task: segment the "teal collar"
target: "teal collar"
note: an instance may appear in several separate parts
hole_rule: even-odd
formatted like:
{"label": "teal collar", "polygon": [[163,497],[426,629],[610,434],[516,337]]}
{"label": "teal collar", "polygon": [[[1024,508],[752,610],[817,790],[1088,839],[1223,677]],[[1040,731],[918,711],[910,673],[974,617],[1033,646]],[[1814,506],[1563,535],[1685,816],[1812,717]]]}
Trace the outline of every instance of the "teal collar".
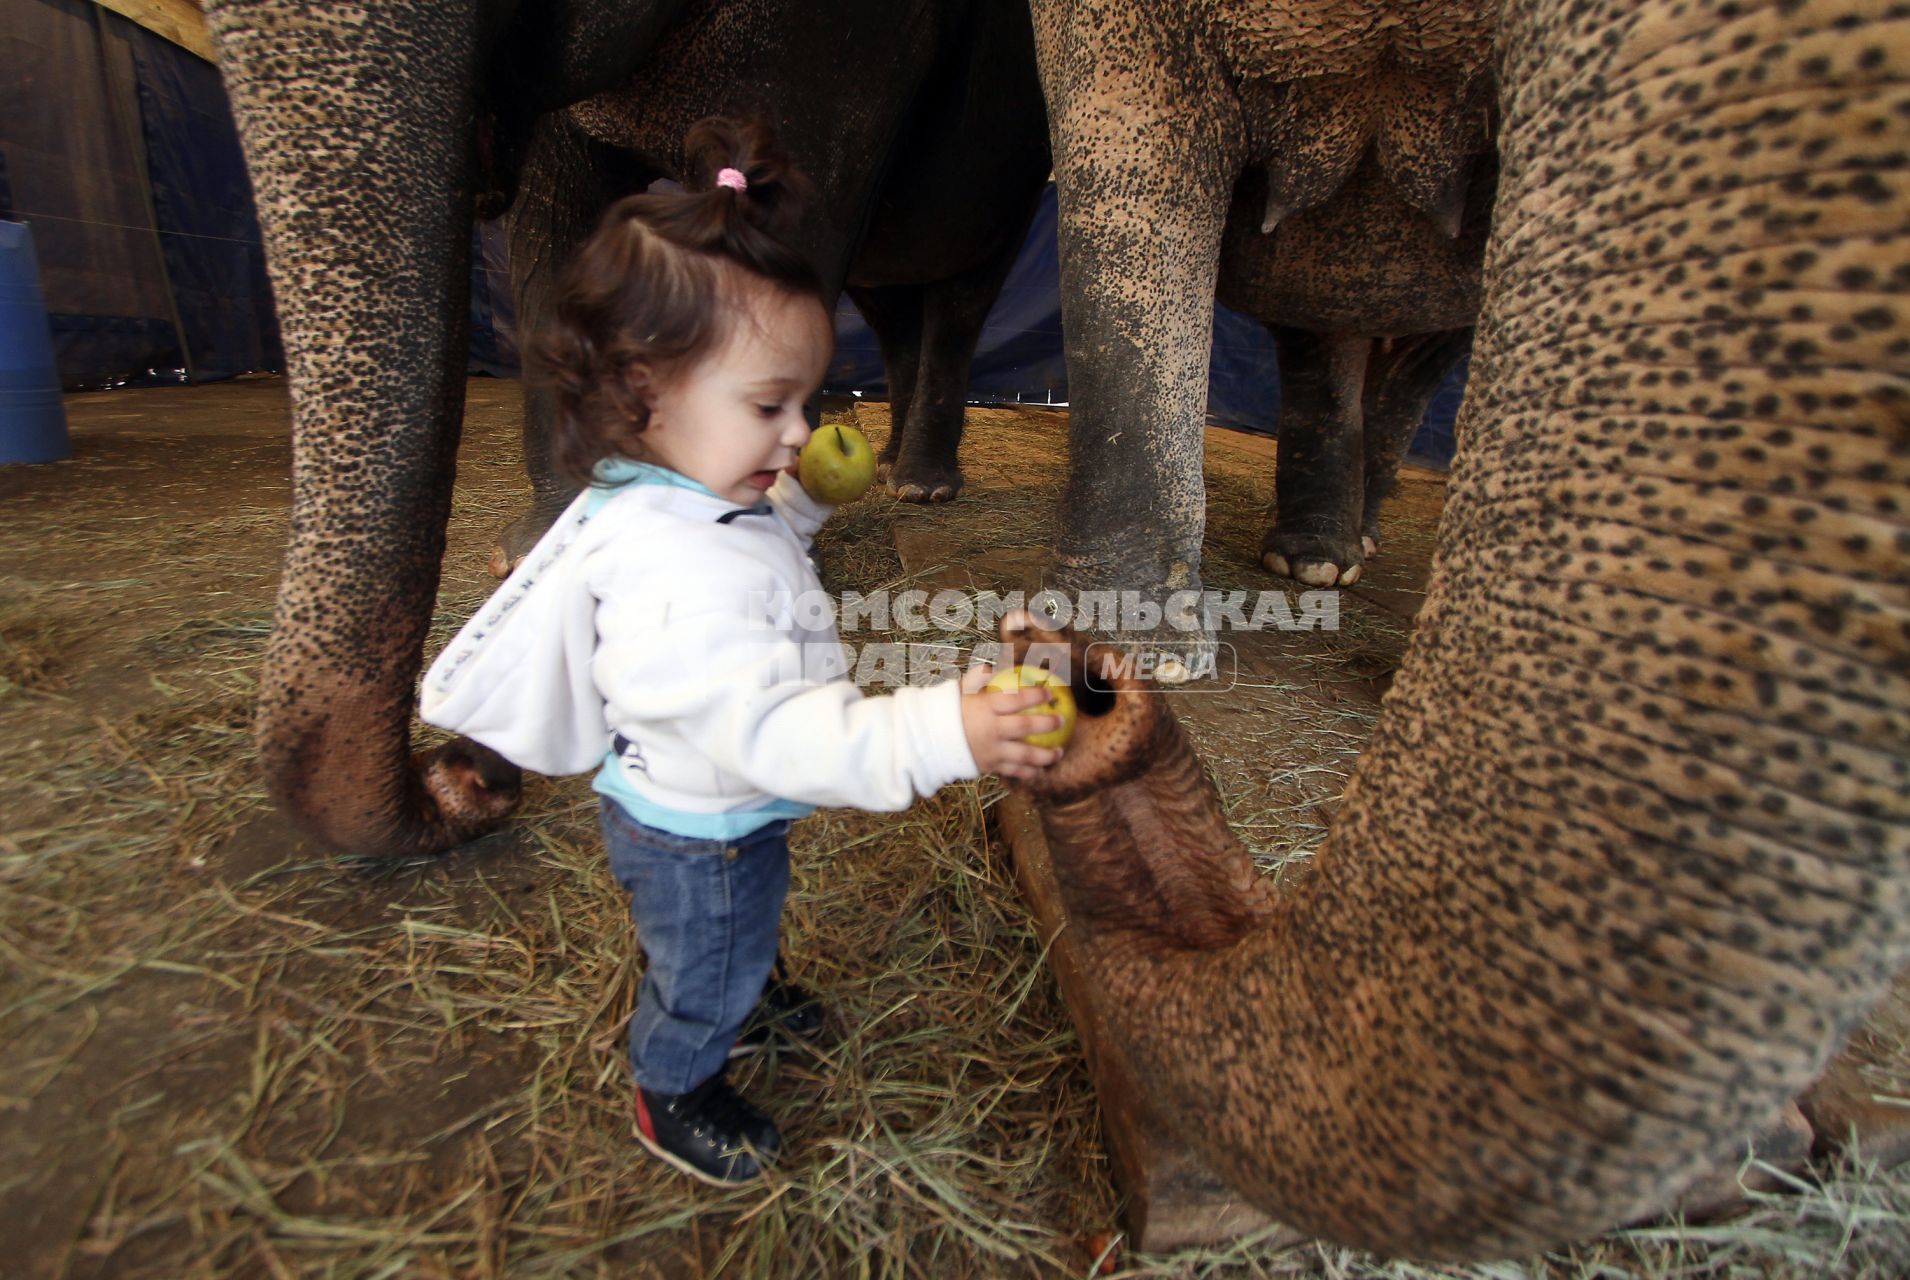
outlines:
{"label": "teal collar", "polygon": [[660,484],[684,488],[714,497],[721,497],[706,486],[672,469],[656,464],[623,457],[608,457],[597,463],[593,470],[593,487],[618,488],[631,484]]}
{"label": "teal collar", "polygon": [[[656,464],[623,457],[612,457],[601,460],[593,469],[593,479],[585,514],[594,515],[617,492],[628,486],[649,484],[680,488],[711,497],[730,505],[735,505],[705,485],[672,469]],[[733,511],[763,514],[772,509],[765,501]]]}

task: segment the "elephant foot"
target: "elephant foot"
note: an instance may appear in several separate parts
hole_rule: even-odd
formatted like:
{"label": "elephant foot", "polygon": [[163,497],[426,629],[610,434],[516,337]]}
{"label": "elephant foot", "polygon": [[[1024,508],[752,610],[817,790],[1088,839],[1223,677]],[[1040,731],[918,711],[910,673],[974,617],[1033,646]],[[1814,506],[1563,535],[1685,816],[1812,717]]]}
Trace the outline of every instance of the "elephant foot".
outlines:
{"label": "elephant foot", "polygon": [[1276,528],[1265,540],[1260,557],[1262,566],[1275,576],[1287,578],[1315,587],[1351,587],[1361,579],[1365,555],[1376,553],[1378,545],[1363,536],[1357,546],[1349,540],[1283,533]]}
{"label": "elephant foot", "polygon": [[1054,581],[1045,586],[1059,613],[1035,613],[1035,623],[1092,635],[1100,648],[1123,654],[1123,669],[1139,680],[1171,687],[1220,675],[1221,650],[1209,618],[1203,617],[1200,586],[1140,590]]}
{"label": "elephant foot", "polygon": [[514,810],[522,795],[522,770],[494,750],[463,737],[414,757],[414,764],[425,791],[437,807],[438,820],[454,844],[471,840],[492,830]]}
{"label": "elephant foot", "polygon": [[878,473],[890,494],[901,501],[926,504],[939,504],[955,500],[966,480],[958,467],[901,461]]}
{"label": "elephant foot", "polygon": [[1342,570],[1330,561],[1308,560],[1291,560],[1275,551],[1262,554],[1261,563],[1272,574],[1316,587],[1351,586],[1357,583],[1362,574],[1362,565],[1356,564]]}
{"label": "elephant foot", "polygon": [[519,565],[562,512],[570,499],[566,496],[563,503],[553,506],[542,504],[536,505],[500,532],[488,565],[489,572],[496,578],[505,578]]}

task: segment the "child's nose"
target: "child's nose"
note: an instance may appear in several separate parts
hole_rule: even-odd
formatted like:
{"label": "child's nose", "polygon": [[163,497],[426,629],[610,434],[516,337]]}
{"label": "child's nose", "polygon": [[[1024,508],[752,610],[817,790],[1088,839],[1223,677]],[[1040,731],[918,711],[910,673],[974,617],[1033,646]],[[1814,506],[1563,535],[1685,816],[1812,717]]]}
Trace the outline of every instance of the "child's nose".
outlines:
{"label": "child's nose", "polygon": [[806,444],[812,433],[810,425],[801,413],[792,414],[792,421],[781,442],[789,447],[799,449]]}

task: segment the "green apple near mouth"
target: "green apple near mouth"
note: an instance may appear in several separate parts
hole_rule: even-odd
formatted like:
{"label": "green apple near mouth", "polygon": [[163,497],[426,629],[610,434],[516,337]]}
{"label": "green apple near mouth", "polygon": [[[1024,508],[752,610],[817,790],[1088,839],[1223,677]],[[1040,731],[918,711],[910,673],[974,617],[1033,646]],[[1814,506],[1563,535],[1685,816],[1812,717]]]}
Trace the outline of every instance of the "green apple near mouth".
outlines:
{"label": "green apple near mouth", "polygon": [[877,466],[874,451],[865,436],[852,426],[826,425],[814,432],[799,452],[798,477],[804,489],[817,500],[834,505],[850,502],[863,495],[873,483]]}

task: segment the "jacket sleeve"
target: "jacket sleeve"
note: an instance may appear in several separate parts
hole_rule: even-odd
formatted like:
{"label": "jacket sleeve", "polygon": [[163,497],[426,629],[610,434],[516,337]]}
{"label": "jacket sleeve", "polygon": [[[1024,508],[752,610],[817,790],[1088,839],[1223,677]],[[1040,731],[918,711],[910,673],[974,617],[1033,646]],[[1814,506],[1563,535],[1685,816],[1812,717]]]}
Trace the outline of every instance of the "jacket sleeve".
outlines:
{"label": "jacket sleeve", "polygon": [[668,726],[668,735],[769,795],[809,804],[895,812],[950,782],[978,775],[962,724],[957,682],[900,688],[890,695],[866,697],[847,679],[824,679],[822,663],[836,658],[839,649],[805,644],[721,601],[682,602],[662,616],[652,607],[611,597],[598,605],[595,679],[612,707]]}
{"label": "jacket sleeve", "polygon": [[778,476],[766,495],[772,507],[804,543],[811,542],[818,531],[835,509],[833,505],[822,502],[811,496],[803,487],[795,474],[784,472]]}
{"label": "jacket sleeve", "polygon": [[556,777],[597,768],[610,742],[602,698],[592,684],[590,667],[595,646],[594,599],[579,578],[579,562],[589,551],[581,495],[431,664],[420,686],[420,717],[484,744],[524,768]]}

